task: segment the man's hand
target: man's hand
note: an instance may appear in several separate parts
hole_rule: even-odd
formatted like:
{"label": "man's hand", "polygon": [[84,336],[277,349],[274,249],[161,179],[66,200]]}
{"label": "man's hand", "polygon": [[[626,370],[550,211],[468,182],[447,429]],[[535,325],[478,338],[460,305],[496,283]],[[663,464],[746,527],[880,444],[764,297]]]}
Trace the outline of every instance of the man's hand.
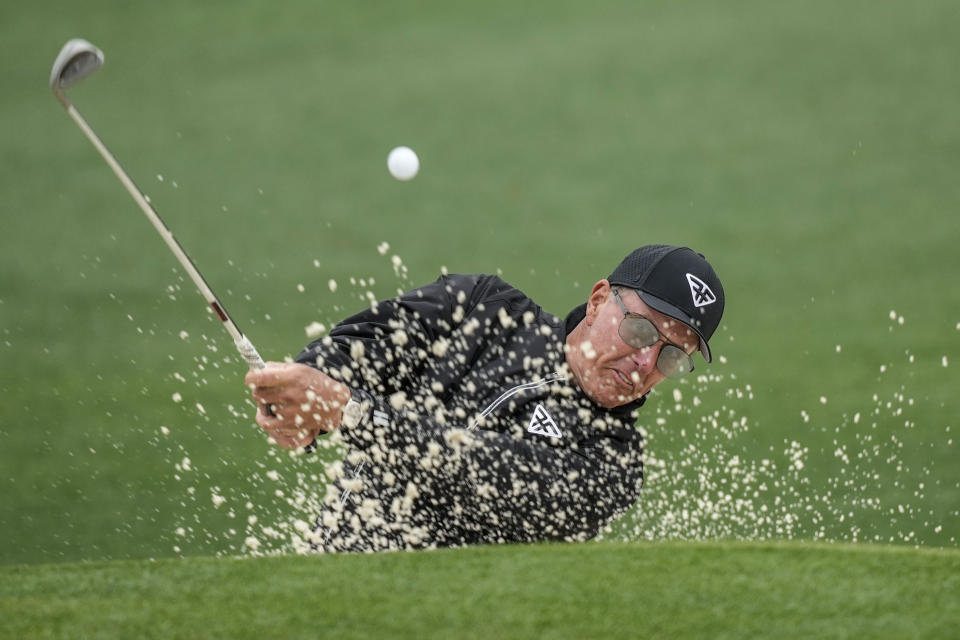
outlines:
{"label": "man's hand", "polygon": [[[263,370],[251,370],[244,378],[258,407],[256,421],[282,448],[295,449],[308,445],[322,432],[327,432],[339,428],[343,408],[350,399],[351,393],[348,387],[319,371],[303,364],[268,362]],[[265,410],[268,403],[271,407],[272,416]]]}

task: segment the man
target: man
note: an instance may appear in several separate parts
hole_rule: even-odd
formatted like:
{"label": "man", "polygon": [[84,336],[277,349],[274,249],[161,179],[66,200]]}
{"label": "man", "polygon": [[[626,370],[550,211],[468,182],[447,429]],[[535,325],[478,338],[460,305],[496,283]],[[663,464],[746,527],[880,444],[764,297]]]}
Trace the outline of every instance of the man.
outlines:
{"label": "man", "polygon": [[293,363],[270,363],[265,370],[248,373],[246,380],[258,405],[257,421],[279,445],[292,449],[306,446],[326,432],[349,448],[343,464],[335,465],[312,543],[327,551],[363,551],[510,542],[588,539],[635,503],[643,481],[642,437],[635,427],[637,411],[652,388],[668,377],[679,377],[693,370],[692,354],[699,350],[707,362],[712,361],[708,341],[720,323],[725,298],[719,278],[703,256],[683,246],[647,245],[629,254],[606,279],[595,283],[586,302],[562,320],[546,312],[523,293],[494,275],[452,275],[356,314],[307,347]]}

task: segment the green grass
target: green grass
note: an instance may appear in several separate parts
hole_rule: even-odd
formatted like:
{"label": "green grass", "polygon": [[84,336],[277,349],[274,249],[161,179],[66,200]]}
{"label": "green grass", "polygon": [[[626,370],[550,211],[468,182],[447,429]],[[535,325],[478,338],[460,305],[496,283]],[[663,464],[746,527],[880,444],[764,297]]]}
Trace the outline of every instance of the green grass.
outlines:
{"label": "green grass", "polygon": [[240,559],[193,559],[2,567],[0,573],[0,636],[14,638],[96,637],[101,638],[282,638],[321,637],[354,638],[572,638],[693,637],[952,638],[960,615],[960,555],[955,551],[930,551],[874,546],[731,543],[659,543],[485,548],[377,555]]}
{"label": "green grass", "polygon": [[[960,298],[956,293],[960,143],[954,2],[842,2],[606,3],[287,2],[281,11],[253,1],[118,4],[95,0],[80,7],[35,3],[1,8],[0,187],[4,235],[0,266],[0,499],[0,565],[241,553],[251,514],[263,525],[309,516],[275,496],[275,490],[319,492],[318,464],[271,452],[255,425],[231,345],[135,206],[45,86],[56,51],[69,37],[84,36],[106,50],[106,67],[69,95],[146,192],[263,355],[276,359],[298,352],[312,321],[331,322],[362,305],[367,289],[379,297],[434,278],[442,267],[461,272],[497,270],[558,314],[572,307],[636,244],[663,241],[702,247],[724,278],[730,304],[713,350],[725,360],[697,370],[711,376],[659,392],[644,412],[652,471],[639,510],[617,526],[615,537],[837,540],[956,547],[960,528],[960,468],[957,457]],[[386,174],[386,153],[404,143],[421,154],[422,172],[403,185]],[[394,275],[391,255],[401,256],[410,276]],[[193,471],[176,470],[186,456]]]}

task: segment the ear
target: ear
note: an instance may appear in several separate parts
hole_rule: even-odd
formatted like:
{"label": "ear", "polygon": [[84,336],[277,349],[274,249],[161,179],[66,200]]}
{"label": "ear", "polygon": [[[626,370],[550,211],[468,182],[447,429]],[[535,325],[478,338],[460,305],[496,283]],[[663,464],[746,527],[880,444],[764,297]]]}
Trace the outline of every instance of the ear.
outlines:
{"label": "ear", "polygon": [[607,300],[611,294],[611,289],[609,281],[605,279],[596,283],[593,287],[587,302],[586,315],[585,320],[588,325],[592,325],[598,314],[600,308]]}

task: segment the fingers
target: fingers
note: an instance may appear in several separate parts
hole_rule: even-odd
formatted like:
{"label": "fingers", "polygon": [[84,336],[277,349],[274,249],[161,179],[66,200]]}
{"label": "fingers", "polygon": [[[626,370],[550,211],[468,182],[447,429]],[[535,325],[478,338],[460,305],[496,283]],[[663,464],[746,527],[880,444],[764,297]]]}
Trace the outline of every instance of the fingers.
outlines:
{"label": "fingers", "polygon": [[[335,402],[319,396],[310,389],[306,389],[299,387],[278,387],[268,388],[256,387],[251,392],[252,398],[268,417],[272,412],[274,416],[287,415],[291,417],[299,415],[304,419],[310,418],[318,420],[340,407]],[[314,412],[318,416],[313,416]]]}
{"label": "fingers", "polygon": [[300,368],[307,366],[295,363],[277,362],[266,362],[264,369],[252,369],[248,371],[245,377],[246,384],[250,387],[273,388],[288,385],[292,382]]}
{"label": "fingers", "polygon": [[350,392],[349,388],[317,370],[302,364],[269,362],[263,370],[250,371],[246,375],[245,380],[255,401],[259,404],[271,404],[281,408],[303,405],[316,406],[321,414],[331,417],[349,400]]}
{"label": "fingers", "polygon": [[296,449],[304,447],[314,440],[322,432],[316,423],[304,420],[300,414],[294,414],[291,419],[291,412],[279,412],[274,415],[266,413],[262,404],[257,410],[256,421],[279,446],[289,449]]}
{"label": "fingers", "polygon": [[248,372],[245,379],[258,406],[256,421],[280,446],[290,449],[306,446],[320,433],[337,428],[344,405],[350,396],[350,389],[317,370],[302,364],[269,362],[264,369]]}
{"label": "fingers", "polygon": [[244,379],[250,389],[254,400],[261,406],[267,407],[265,414],[276,413],[279,407],[303,400],[302,393],[298,391],[299,385],[298,378],[303,377],[302,369],[305,365],[290,363],[269,362],[264,369],[248,371]]}

